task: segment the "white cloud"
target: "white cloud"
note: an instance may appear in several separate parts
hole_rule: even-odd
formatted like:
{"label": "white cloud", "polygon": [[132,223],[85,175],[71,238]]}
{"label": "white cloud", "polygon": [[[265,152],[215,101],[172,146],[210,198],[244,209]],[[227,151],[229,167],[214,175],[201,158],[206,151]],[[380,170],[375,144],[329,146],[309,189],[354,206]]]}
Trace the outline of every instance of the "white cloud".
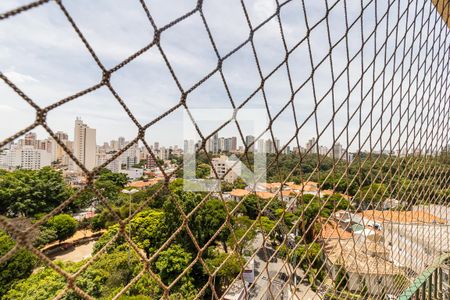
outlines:
{"label": "white cloud", "polygon": [[[0,22],[0,70],[39,105],[47,105],[98,83],[102,73],[64,15],[53,1]],[[150,42],[153,36],[153,30],[139,4],[131,7],[126,1],[97,0],[64,1],[69,12],[104,65],[111,67]],[[148,122],[179,102],[179,93],[163,58],[155,47],[112,75],[111,83],[140,122]],[[161,44],[184,89],[188,88],[217,66],[217,61],[202,21],[197,13],[162,33]],[[70,133],[77,113],[99,127],[106,123],[106,118],[113,125],[97,129],[99,143],[117,137],[118,131],[131,139],[136,133],[128,117],[108,90],[103,91],[70,102],[77,110],[64,109],[54,126]],[[205,1],[203,10],[220,55],[224,55],[248,39],[249,30],[239,1]],[[238,106],[260,86],[260,80],[251,46],[247,44],[223,62],[223,73],[234,101]],[[256,51],[265,76],[285,58],[277,17],[255,33]],[[217,73],[188,97],[188,105],[212,107],[230,107],[229,99],[225,94],[222,80]],[[297,0],[283,6],[280,16],[289,50],[306,35],[302,6]],[[194,8],[197,1],[179,0],[176,5],[171,1],[159,0],[148,7],[158,26],[163,26]],[[269,110],[276,113],[290,98],[290,90],[283,65],[266,83]],[[23,101],[12,96],[8,88],[0,89],[0,127],[3,132],[17,132],[25,123],[10,122],[21,118],[20,109],[4,102]],[[311,75],[308,46],[306,42],[290,54],[289,65],[294,91]],[[346,51],[354,53],[361,48],[360,25],[359,20],[351,31],[348,50],[343,40],[333,51],[334,74],[340,73],[347,65]],[[300,124],[315,110],[312,85],[308,82],[294,98],[295,111]],[[275,0],[255,1],[244,1],[254,28],[277,10]],[[316,65],[329,51],[327,32],[324,21],[310,33],[313,60]],[[154,127],[150,139],[170,143],[173,131],[177,131],[176,120],[181,114],[174,113]],[[345,32],[344,7],[339,3],[330,13],[331,37],[334,44]],[[316,72],[314,79],[317,98],[324,95],[330,87],[330,68],[328,58]],[[282,142],[289,139],[294,123],[292,113],[282,113],[277,122],[277,131]],[[305,1],[310,26],[324,16],[324,8],[314,1]],[[316,109],[320,127],[328,123],[332,110],[330,96]],[[335,85],[335,106],[347,100],[346,73]],[[310,118],[302,131],[301,142],[305,142],[316,133],[314,118]],[[353,85],[361,75],[361,56],[350,65],[350,80]],[[356,87],[350,97],[349,115],[353,112],[361,101],[360,87]],[[28,1],[0,1],[0,11],[5,11]],[[374,45],[373,40],[365,45],[364,67],[370,63],[374,52],[368,52]],[[360,13],[360,6],[350,5],[347,10],[350,24]],[[262,93],[258,92],[247,105],[254,107],[264,107]],[[385,37],[385,20],[378,27],[377,45],[381,47]],[[347,113],[346,107],[337,114],[336,124],[339,128],[345,125]],[[394,33],[385,48],[388,57],[394,53]],[[365,37],[374,29],[373,21],[365,19],[364,32]],[[355,117],[350,123],[350,132],[356,132],[360,121]],[[364,77],[364,92],[370,87],[371,76]],[[392,76],[392,61],[386,71],[386,83]],[[376,70],[377,75],[383,68],[383,60],[377,59]],[[363,13],[373,18],[374,10],[373,4]],[[374,102],[385,87],[375,87]],[[387,7],[378,5],[378,17],[382,16]],[[30,110],[30,121],[34,118],[33,111],[25,102],[23,110]],[[373,117],[377,118],[381,110],[379,105],[374,109]],[[372,99],[366,99],[363,117]],[[401,100],[398,94],[393,99],[394,105]],[[323,140],[331,141],[331,134],[327,133]],[[398,12],[394,6],[392,13],[395,18]],[[400,83],[396,74],[395,87]],[[413,54],[417,55],[417,42]],[[431,59],[421,56],[419,60]]]}
{"label": "white cloud", "polygon": [[9,105],[0,104],[0,112],[7,113],[17,112],[18,110],[16,108]]}
{"label": "white cloud", "polygon": [[39,80],[29,75],[23,74],[14,70],[15,69],[10,69],[6,71],[5,70],[4,75],[7,77],[13,82],[16,84],[24,84],[32,82],[39,82]]}

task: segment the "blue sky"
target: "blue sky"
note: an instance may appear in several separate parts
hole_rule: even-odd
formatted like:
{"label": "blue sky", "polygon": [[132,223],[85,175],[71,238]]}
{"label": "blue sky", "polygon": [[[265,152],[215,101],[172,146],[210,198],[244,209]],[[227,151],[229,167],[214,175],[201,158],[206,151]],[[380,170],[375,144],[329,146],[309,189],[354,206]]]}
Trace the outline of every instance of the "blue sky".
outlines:
{"label": "blue sky", "polygon": [[[101,81],[102,73],[56,3],[50,2],[39,7],[0,22],[0,70],[40,106],[44,107]],[[376,76],[382,72],[384,55],[397,57],[401,61],[404,44],[399,44],[395,53],[395,35],[386,40],[386,25],[390,31],[397,22],[397,11],[403,12],[407,7],[406,1],[401,1],[400,7],[392,6],[389,14],[376,28],[377,36],[373,35],[364,44],[363,55],[359,54],[349,66],[349,78],[352,87],[361,76],[361,63],[366,68],[374,58],[375,49],[380,50],[373,65],[348,98],[347,75],[336,81],[334,88],[335,110],[348,99],[343,108],[333,116],[333,100],[330,93],[316,108],[316,115],[306,120],[315,109],[314,92],[319,100],[332,85],[331,68],[328,58],[314,73],[314,87],[310,80],[294,97],[294,110],[290,106],[273,123],[273,132],[285,144],[295,133],[294,111],[299,125],[305,122],[297,137],[303,146],[309,138],[324,130],[320,143],[326,145],[331,144],[333,133],[332,126],[327,124],[333,118],[336,136],[346,125],[347,114],[356,111],[356,115],[348,124],[349,137],[353,137],[360,130],[360,138],[365,139],[371,130],[369,121],[360,128],[359,114],[363,120],[370,112],[374,121],[381,117],[385,125],[390,122],[404,127],[413,124],[413,120],[401,120],[400,115],[380,114],[383,108],[380,102],[371,110],[372,104],[383,94],[381,79],[373,88],[373,94],[366,99],[361,109],[357,109],[363,95],[372,88],[374,67]],[[79,0],[62,1],[104,66],[109,69],[152,41],[154,31],[138,1]],[[146,124],[179,103],[181,94],[156,46],[152,48],[113,74],[111,84],[141,124]],[[74,118],[80,116],[89,126],[97,128],[97,144],[122,136],[131,139],[136,135],[137,129],[118,102],[107,88],[103,87],[50,111],[47,120],[51,129],[66,131],[72,136]],[[183,89],[187,90],[217,66],[217,59],[198,11],[161,34],[161,45]],[[220,55],[223,56],[248,39],[249,29],[239,0],[205,0],[203,6],[203,12]],[[369,5],[364,11],[362,20],[357,18],[361,12],[360,3],[347,1],[348,23],[358,20],[348,33],[348,50],[344,40],[330,51],[336,76],[346,68],[348,51],[351,57],[362,47],[361,31],[365,40],[375,29],[375,11],[380,19],[387,9],[387,4],[378,2],[376,11],[373,1],[362,1]],[[223,73],[235,104],[239,105],[261,84],[251,45],[247,44],[223,62]],[[0,84],[0,140],[31,124],[35,117],[34,110],[1,81]],[[266,76],[286,57],[276,16],[254,33],[254,44],[263,75]],[[216,73],[189,94],[186,100],[189,108],[232,108],[219,72]],[[305,1],[308,25],[312,26],[325,16],[326,6],[333,7],[329,15],[331,42],[336,43],[346,32],[343,1],[335,5],[335,1]],[[182,144],[182,121],[183,109],[179,108],[150,127],[146,135],[149,142],[158,141],[164,145]],[[281,8],[281,20],[288,50],[306,35],[306,25],[301,1],[291,1]],[[265,82],[264,90],[271,115],[275,116],[290,99],[291,93],[286,69],[284,65]],[[197,1],[183,0],[159,1],[146,1],[157,26],[161,27],[195,8]],[[307,42],[303,43],[292,52],[288,60],[294,89],[298,88],[311,74],[311,65]],[[322,22],[309,33],[313,64],[317,65],[330,52],[326,22]],[[245,1],[252,27],[256,27],[276,11],[276,1],[265,0],[253,1]],[[413,28],[405,30],[414,20],[415,3],[409,6],[409,18],[403,17],[398,25],[398,34],[401,38],[406,33],[405,45],[413,44],[412,55],[416,54],[419,48],[418,41],[413,41]],[[262,93],[258,91],[245,108],[267,108]],[[394,75],[392,62],[385,71],[387,80],[394,78],[394,90],[405,83],[400,80],[400,72]],[[5,12],[29,1],[0,1],[0,12]],[[390,98],[392,85],[385,88],[385,104],[392,100],[393,106],[406,99],[397,94]],[[222,131],[224,136],[238,135],[235,125],[229,125]],[[201,124],[201,131],[208,135],[218,124]],[[371,131],[377,139],[381,134],[381,124]],[[423,13],[428,17],[430,7],[426,5]],[[433,25],[436,17],[433,13],[430,21]],[[338,140],[345,145],[345,135]],[[414,34],[423,30],[417,26]],[[349,148],[358,148],[354,142]],[[248,131],[243,124],[244,135]],[[384,141],[390,136],[383,134]]]}

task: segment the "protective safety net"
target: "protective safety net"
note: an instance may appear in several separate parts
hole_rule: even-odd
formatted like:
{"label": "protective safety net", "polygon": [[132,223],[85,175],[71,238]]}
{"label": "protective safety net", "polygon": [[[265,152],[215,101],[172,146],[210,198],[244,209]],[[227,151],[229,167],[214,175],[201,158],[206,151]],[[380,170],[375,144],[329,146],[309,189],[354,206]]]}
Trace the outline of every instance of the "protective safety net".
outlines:
{"label": "protective safety net", "polygon": [[[201,1],[180,3],[141,1],[127,1],[130,10],[138,10],[144,19],[139,28],[149,33],[146,39],[137,33],[139,48],[116,61],[106,56],[107,51],[90,41],[103,34],[114,37],[115,32],[93,32],[85,20],[103,22],[108,11],[90,11],[91,6],[116,5],[103,1],[95,4],[73,0],[40,0],[0,12],[0,37],[9,34],[7,29],[18,25],[24,32],[31,29],[33,19],[49,10],[61,20],[47,27],[46,36],[59,26],[67,26],[79,43],[68,44],[68,55],[75,51],[89,56],[88,65],[100,78],[95,84],[71,89],[71,93],[45,104],[28,91],[27,83],[0,69],[0,78],[3,82],[0,100],[12,94],[35,112],[35,119],[0,142],[1,149],[38,128],[49,134],[69,159],[72,171],[83,178],[66,199],[23,226],[16,222],[19,215],[2,210],[0,227],[14,242],[0,258],[0,265],[5,266],[24,251],[32,254],[38,262],[32,276],[49,272],[48,294],[42,297],[37,294],[38,287],[25,287],[29,279],[14,284],[16,292],[5,292],[5,299],[228,299],[396,299],[432,266],[440,270],[429,286],[438,298],[449,299],[449,271],[447,255],[450,249],[450,109],[448,1],[379,0],[349,1],[301,1]],[[102,91],[115,106],[115,112],[135,135],[123,146],[92,168],[85,165],[76,150],[60,137],[51,118],[65,108],[98,108],[93,102],[83,100]],[[77,263],[57,262],[43,246],[37,246],[35,236],[54,216],[72,211],[82,203],[93,206],[104,224],[91,256]],[[181,120],[181,113],[186,113],[198,136],[193,148],[197,156],[196,177],[221,179],[221,189],[201,192],[186,191],[183,186],[183,155],[160,159],[157,148],[152,145],[158,132],[173,136],[182,129],[167,120]],[[135,194],[112,191],[103,182],[102,172],[137,146],[154,165],[149,185]],[[228,180],[234,168],[219,169],[220,152],[234,155],[251,169],[257,153],[264,153],[266,160],[266,181],[253,186],[239,179]],[[209,127],[196,118],[196,109],[230,109],[234,114]],[[264,130],[250,135],[239,114],[249,108],[260,110]],[[227,128],[233,128],[239,147],[224,149],[218,137]],[[150,64],[125,78],[122,74],[145,60]],[[109,21],[126,28],[128,20],[117,17]],[[134,93],[138,83],[149,89],[138,96]],[[32,37],[36,44],[47,37],[40,35]],[[5,195],[0,190],[0,205],[6,205]],[[141,110],[153,112],[142,118]],[[54,49],[50,47],[46,51],[52,57]],[[97,132],[111,130],[97,127]],[[145,73],[156,71],[152,78]],[[95,112],[101,118],[102,108]]]}

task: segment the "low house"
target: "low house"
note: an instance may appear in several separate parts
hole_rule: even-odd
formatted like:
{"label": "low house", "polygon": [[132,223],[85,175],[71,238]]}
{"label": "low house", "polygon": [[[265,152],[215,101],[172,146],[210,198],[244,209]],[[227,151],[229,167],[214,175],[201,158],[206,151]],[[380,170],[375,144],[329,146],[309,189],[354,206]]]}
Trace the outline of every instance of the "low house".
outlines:
{"label": "low house", "polygon": [[275,198],[276,196],[276,195],[270,192],[258,192],[257,190],[256,195],[256,196],[260,198],[265,200],[269,200]]}
{"label": "low house", "polygon": [[397,223],[430,224],[445,224],[448,222],[444,219],[440,218],[436,216],[423,211],[388,211],[370,210],[366,210],[359,214],[366,219],[373,220],[380,223],[389,222]]}
{"label": "low house", "polygon": [[334,194],[334,191],[332,190],[327,189],[325,190],[319,190],[319,196],[322,197],[330,196]]}
{"label": "low house", "polygon": [[393,198],[389,198],[383,201],[383,209],[386,210],[398,208],[407,204],[405,201],[401,201]]}
{"label": "low house", "polygon": [[251,193],[250,192],[250,191],[243,189],[234,189],[228,194],[230,195],[232,200],[239,202],[243,197]]}
{"label": "low house", "polygon": [[337,283],[342,280],[348,290],[356,292],[360,292],[367,291],[368,295],[379,296],[385,294],[397,294],[399,283],[404,284],[408,283],[407,278],[403,270],[386,259],[389,255],[383,244],[377,243],[363,239],[359,240],[349,239],[345,240],[339,239],[331,239],[325,242],[324,249],[325,265],[330,274],[330,277]]}
{"label": "low house", "polygon": [[323,241],[327,241],[331,239],[340,239],[344,240],[352,238],[352,234],[349,230],[345,230],[349,228],[342,228],[339,224],[332,220],[328,220],[327,222],[322,222],[323,220],[321,222],[322,224],[321,229],[319,235],[319,239]]}
{"label": "low house", "polygon": [[[243,189],[233,189],[229,194],[231,199],[235,201],[239,201],[244,197],[247,195],[252,193],[251,191]],[[265,200],[269,200],[276,197],[276,195],[270,192],[264,192],[258,191],[254,194],[258,197]]]}
{"label": "low house", "polygon": [[320,193],[319,192],[318,184],[315,182],[308,181],[301,184],[299,184],[289,183],[288,186],[292,191],[302,194],[310,194],[316,196]]}
{"label": "low house", "polygon": [[211,168],[210,173],[211,178],[216,178],[215,172],[217,173],[217,177],[229,183],[233,183],[241,174],[241,164],[239,161],[231,160],[227,155],[223,155],[212,159],[212,164]]}
{"label": "low house", "polygon": [[138,181],[129,182],[127,186],[130,187],[140,189],[144,189],[148,187],[152,186],[158,183],[159,182],[165,180],[162,178],[155,178],[151,179]]}
{"label": "low house", "polygon": [[143,177],[144,173],[144,170],[139,168],[128,168],[130,169],[120,170],[119,169],[119,173],[125,174],[129,180],[135,180],[139,178]]}

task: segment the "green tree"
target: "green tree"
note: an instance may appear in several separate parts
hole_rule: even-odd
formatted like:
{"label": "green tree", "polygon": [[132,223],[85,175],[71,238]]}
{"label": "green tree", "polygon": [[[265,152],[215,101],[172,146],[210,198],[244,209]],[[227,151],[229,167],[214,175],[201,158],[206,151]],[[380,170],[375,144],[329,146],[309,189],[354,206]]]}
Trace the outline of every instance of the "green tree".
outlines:
{"label": "green tree", "polygon": [[87,268],[77,280],[76,284],[90,295],[97,299],[102,298],[109,298],[114,295],[137,275],[142,268],[137,255],[133,250],[129,253],[123,247],[115,250],[100,257],[99,260]]}
{"label": "green tree", "polygon": [[[121,173],[115,173],[107,169],[102,169],[98,174],[94,182],[94,186],[100,191],[103,196],[116,205],[121,191],[124,188],[128,181],[126,175]],[[84,207],[89,206],[92,202],[98,196],[89,188],[85,190],[76,198],[71,206],[75,210],[80,209]]]}
{"label": "green tree", "polygon": [[130,230],[133,241],[136,242],[139,247],[143,249],[148,257],[158,249],[162,244],[165,240],[166,234],[163,229],[164,212],[150,209],[147,209],[137,214],[131,221],[127,227],[127,232]]}
{"label": "green tree", "polygon": [[247,185],[243,179],[239,177],[234,181],[233,186],[233,188],[238,189],[244,189]]}
{"label": "green tree", "polygon": [[356,194],[353,199],[357,206],[360,206],[361,209],[370,209],[379,207],[382,204],[383,200],[389,196],[389,193],[387,193],[387,188],[385,184],[374,183],[360,189]]}
{"label": "green tree", "polygon": [[[207,243],[217,231],[225,222],[226,218],[226,212],[224,203],[218,199],[211,199],[206,202],[196,213],[193,218],[193,222],[188,224],[192,225],[192,229],[196,238],[201,246]],[[225,251],[227,252],[227,248],[226,241],[228,237],[229,233],[229,227],[223,227],[217,238],[221,241]]]}
{"label": "green tree", "polygon": [[[132,251],[130,257],[127,251],[122,247],[102,255],[77,277],[76,284],[83,290],[96,299],[110,299],[121,289],[126,285],[142,270],[142,266],[136,253]],[[15,299],[36,300],[53,299],[66,285],[65,278],[49,267],[44,267],[37,270],[27,278],[16,283],[7,293],[3,299]],[[78,263],[65,263],[56,261],[56,264],[64,270],[70,273],[76,272],[87,261],[82,261]],[[69,291],[61,299],[68,300],[81,299],[73,291]],[[139,292],[134,289],[133,293]]]}
{"label": "green tree", "polygon": [[202,163],[204,164],[199,164],[196,169],[196,178],[200,178],[204,179],[209,177],[210,175],[211,170],[210,165]]}
{"label": "green tree", "polygon": [[[11,286],[17,282],[21,279],[27,278],[31,273],[36,264],[36,258],[28,251],[24,249],[19,249],[12,257],[2,264],[0,264],[0,299],[11,288]],[[0,258],[4,255],[14,247],[15,243],[12,238],[8,237],[10,236],[0,229]]]}
{"label": "green tree", "polygon": [[254,221],[247,216],[238,216],[233,219],[233,230],[234,234],[229,235],[227,243],[234,249],[239,250],[239,253],[242,254],[242,250],[253,240],[256,235],[256,231],[257,225],[251,229],[250,228]]}
{"label": "green tree", "polygon": [[305,195],[301,197],[301,205],[299,205],[295,213],[300,216],[303,215],[301,219],[300,226],[301,235],[305,235],[305,241],[309,242],[313,241],[314,237],[314,230],[316,229],[314,225],[318,223],[314,222],[321,216],[326,216],[330,214],[330,210],[326,209],[321,209],[322,205],[322,202],[320,198],[309,195]]}
{"label": "green tree", "polygon": [[[162,280],[165,284],[169,284],[173,282],[188,266],[192,260],[192,255],[177,244],[172,244],[168,249],[161,252],[156,262],[156,269]],[[182,281],[192,281],[189,277],[190,270],[183,277]]]}
{"label": "green tree", "polygon": [[94,231],[98,231],[105,228],[106,226],[107,219],[105,215],[106,214],[100,213],[91,218],[91,229]]}
{"label": "green tree", "polygon": [[60,204],[70,196],[72,192],[71,188],[65,183],[61,173],[49,167],[45,167],[37,171],[31,170],[18,170],[11,172],[4,173],[0,175],[0,214],[5,214],[13,216],[22,216],[31,217],[37,214],[49,212],[54,208]]}
{"label": "green tree", "polygon": [[18,299],[25,300],[45,300],[54,298],[66,285],[64,278],[55,271],[48,267],[46,267],[33,274],[24,280],[18,282],[6,293],[2,299],[7,300],[14,300]]}
{"label": "green tree", "polygon": [[[182,220],[180,209],[186,214],[190,213],[202,200],[202,194],[198,193],[186,192],[182,191],[182,180],[180,180],[180,187],[170,186],[172,193],[167,198],[163,206],[164,216],[163,227],[162,231],[169,236],[179,228],[182,224]],[[187,249],[191,249],[194,253],[196,249],[186,230],[183,228],[176,238],[177,242],[182,245]],[[191,216],[191,223],[194,219],[194,216]],[[179,180],[178,179],[171,183],[172,184]]]}
{"label": "green tree", "polygon": [[216,286],[217,290],[222,291],[232,283],[241,270],[241,266],[245,265],[245,260],[237,254],[218,253],[214,253],[212,257],[205,260],[205,264],[206,263],[211,273],[218,269],[217,275]]}
{"label": "green tree", "polygon": [[47,221],[46,227],[47,227],[53,230],[56,234],[57,239],[60,242],[70,237],[76,232],[77,226],[77,222],[72,216],[65,214],[60,214],[54,216]]}
{"label": "green tree", "polygon": [[107,169],[102,169],[99,174],[95,182],[95,187],[102,192],[102,195],[113,201],[116,200],[119,193],[124,188],[128,181],[126,175],[121,173],[114,173]]}
{"label": "green tree", "polygon": [[[101,249],[119,232],[119,226],[120,225],[116,224],[114,225],[109,227],[107,231],[100,237],[94,245],[93,250],[93,254],[97,253]],[[107,252],[111,252],[120,245],[124,243],[126,241],[125,240],[122,235],[119,235],[119,236],[114,242],[107,250]]]}
{"label": "green tree", "polygon": [[34,243],[35,246],[43,246],[52,242],[58,240],[58,237],[55,229],[47,226],[42,226],[41,225],[39,234],[35,242]]}
{"label": "green tree", "polygon": [[245,197],[242,203],[242,205],[244,208],[247,216],[252,219],[256,219],[260,212],[260,210],[263,206],[263,201],[258,197],[254,194],[250,194]]}

